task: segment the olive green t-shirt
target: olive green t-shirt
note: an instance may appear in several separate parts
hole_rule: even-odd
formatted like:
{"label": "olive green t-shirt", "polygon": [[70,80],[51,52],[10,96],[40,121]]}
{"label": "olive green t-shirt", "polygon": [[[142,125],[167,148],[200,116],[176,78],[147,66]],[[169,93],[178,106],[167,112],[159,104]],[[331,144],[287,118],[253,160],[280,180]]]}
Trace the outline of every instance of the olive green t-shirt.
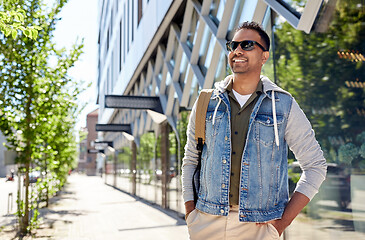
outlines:
{"label": "olive green t-shirt", "polygon": [[259,97],[262,92],[262,83],[261,81],[258,83],[256,91],[254,91],[242,108],[236,99],[232,90],[233,85],[233,81],[232,79],[226,90],[228,94],[231,107],[231,142],[232,146],[231,161],[231,169],[230,186],[229,201],[230,205],[238,205],[239,203],[240,174],[241,170],[241,162],[243,151],[245,146],[249,123],[250,116],[255,105]]}

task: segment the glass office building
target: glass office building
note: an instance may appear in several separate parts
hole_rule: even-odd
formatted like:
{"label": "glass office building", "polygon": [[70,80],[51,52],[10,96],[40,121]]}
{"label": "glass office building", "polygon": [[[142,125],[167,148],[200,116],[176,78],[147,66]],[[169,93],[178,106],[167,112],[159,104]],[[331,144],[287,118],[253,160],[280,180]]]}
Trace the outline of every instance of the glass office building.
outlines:
{"label": "glass office building", "polygon": [[[311,122],[329,165],[327,178],[316,196],[286,231],[283,239],[365,239],[365,139],[365,2],[361,0],[191,0],[161,1],[157,0],[101,0],[99,20],[99,57],[98,102],[100,106],[99,124],[130,124],[131,132],[99,132],[99,139],[113,142],[116,152],[106,151],[106,156],[99,159],[106,160],[105,166],[107,183],[183,215],[183,204],[181,194],[180,170],[183,147],[186,140],[185,131],[188,114],[200,90],[213,87],[214,82],[222,80],[229,72],[225,42],[233,36],[234,29],[240,22],[253,20],[262,24],[271,37],[270,59],[265,65],[262,73],[294,96]],[[127,108],[105,108],[105,100],[108,95],[159,97],[162,111]],[[293,156],[290,152],[289,189],[293,189],[301,171]]]}

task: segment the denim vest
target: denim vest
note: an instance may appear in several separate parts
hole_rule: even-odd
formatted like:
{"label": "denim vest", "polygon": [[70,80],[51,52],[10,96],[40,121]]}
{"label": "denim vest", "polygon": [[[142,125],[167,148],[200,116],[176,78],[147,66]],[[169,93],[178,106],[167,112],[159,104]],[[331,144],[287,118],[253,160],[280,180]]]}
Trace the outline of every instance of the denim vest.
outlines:
{"label": "denim vest", "polygon": [[[274,122],[272,100],[272,95],[265,92],[260,95],[250,117],[246,142],[242,156],[241,164],[239,204],[239,220],[245,222],[264,222],[281,218],[289,197],[288,192],[287,145],[284,135],[293,99],[290,95],[280,92],[275,92],[275,104],[279,144],[275,144]],[[208,107],[206,117],[206,141],[202,152],[199,197],[196,208],[209,214],[227,216],[229,211],[229,192],[231,155],[230,103],[226,92],[222,93],[216,90],[212,94]]]}

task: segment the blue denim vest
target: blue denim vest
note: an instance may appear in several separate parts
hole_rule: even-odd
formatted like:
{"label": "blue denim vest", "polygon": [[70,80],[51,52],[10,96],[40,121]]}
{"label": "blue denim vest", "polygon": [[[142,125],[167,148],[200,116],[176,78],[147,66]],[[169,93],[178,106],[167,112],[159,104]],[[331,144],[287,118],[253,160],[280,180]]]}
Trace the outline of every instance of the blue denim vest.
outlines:
{"label": "blue denim vest", "polygon": [[[249,123],[249,127],[242,157],[241,166],[239,205],[239,220],[245,222],[264,222],[281,218],[289,197],[288,193],[287,144],[284,137],[287,123],[293,99],[290,95],[280,92],[275,92],[275,100],[279,142],[279,147],[275,143],[273,112],[271,95],[264,92],[260,96],[252,112]],[[229,211],[229,192],[231,157],[230,104],[227,93],[214,90],[208,106],[206,117],[206,141],[202,153],[199,197],[196,208],[209,214],[227,216]]]}

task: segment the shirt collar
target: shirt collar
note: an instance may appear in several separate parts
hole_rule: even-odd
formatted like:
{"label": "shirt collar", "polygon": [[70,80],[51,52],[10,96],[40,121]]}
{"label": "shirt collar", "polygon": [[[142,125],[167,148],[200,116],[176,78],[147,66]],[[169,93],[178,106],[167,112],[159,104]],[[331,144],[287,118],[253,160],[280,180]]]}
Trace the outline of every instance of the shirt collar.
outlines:
{"label": "shirt collar", "polygon": [[[257,87],[255,91],[257,95],[261,94],[263,90],[263,84],[261,78],[259,82],[258,81]],[[229,96],[234,96],[232,89],[233,85],[233,78],[231,78],[229,83],[226,89],[228,92]]]}

